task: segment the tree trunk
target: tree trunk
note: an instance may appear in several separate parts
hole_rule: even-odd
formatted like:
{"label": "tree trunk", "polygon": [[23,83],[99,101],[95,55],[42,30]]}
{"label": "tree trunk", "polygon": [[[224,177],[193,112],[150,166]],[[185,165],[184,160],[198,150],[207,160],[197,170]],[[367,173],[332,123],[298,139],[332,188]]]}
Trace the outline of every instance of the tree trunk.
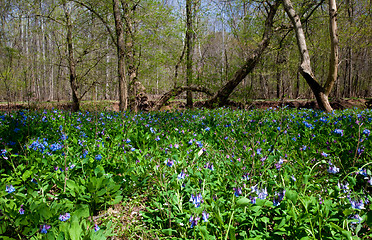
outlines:
{"label": "tree trunk", "polygon": [[127,82],[125,70],[126,65],[125,60],[125,50],[124,33],[120,10],[119,7],[119,0],[113,0],[113,10],[115,21],[116,36],[118,61],[118,67],[119,89],[119,111],[123,111],[127,109],[127,99],[128,97]]}
{"label": "tree trunk", "polygon": [[178,96],[180,94],[185,91],[193,91],[206,93],[207,95],[212,96],[211,92],[206,88],[205,87],[197,86],[181,86],[173,89],[162,95],[162,97],[158,100],[156,102],[154,106],[153,105],[153,110],[160,110],[163,105],[172,97]]}
{"label": "tree trunk", "polygon": [[316,79],[312,71],[308,49],[307,49],[305,37],[300,19],[296,13],[294,9],[290,0],[283,0],[283,4],[286,12],[290,19],[294,27],[296,35],[297,43],[299,50],[301,58],[301,63],[299,69],[300,72],[310,87],[316,98],[318,104],[321,109],[327,112],[331,112],[333,110],[328,101],[328,96],[332,89],[337,77],[338,55],[337,23],[336,21],[337,11],[335,0],[329,0],[330,29],[331,45],[331,53],[329,71],[328,77],[324,87],[322,87]]}
{"label": "tree trunk", "polygon": [[121,1],[122,3],[123,11],[124,15],[123,15],[125,22],[125,44],[126,48],[125,49],[128,72],[129,78],[128,82],[129,88],[128,96],[129,100],[129,106],[131,110],[138,111],[138,103],[136,102],[136,98],[138,91],[136,87],[137,75],[138,70],[136,64],[135,58],[134,39],[134,33],[135,31],[133,22],[133,18],[135,7],[131,7],[128,5],[128,1]]}
{"label": "tree trunk", "polygon": [[265,24],[265,28],[262,40],[257,47],[253,52],[247,59],[245,63],[240,69],[236,71],[234,75],[224,86],[220,88],[214,96],[206,102],[206,107],[211,107],[215,105],[218,106],[223,106],[226,102],[229,96],[240,83],[254,68],[259,61],[264,51],[269,44],[270,39],[272,35],[272,30],[273,20],[281,1],[275,1],[274,5],[270,5],[270,10],[266,19]]}
{"label": "tree trunk", "polygon": [[66,38],[68,49],[68,58],[70,77],[70,85],[72,93],[72,101],[73,99],[72,106],[72,111],[76,112],[79,111],[80,105],[80,104],[77,92],[78,86],[77,88],[76,77],[75,61],[73,52],[72,33],[72,25],[70,17],[70,12],[67,8],[66,2],[63,3],[63,4],[66,20],[67,34]]}
{"label": "tree trunk", "polygon": [[[193,71],[192,67],[193,63],[192,56],[193,51],[192,42],[193,37],[191,36],[193,35],[192,30],[193,32],[192,21],[193,18],[192,13],[192,0],[186,0],[186,83],[189,88],[191,84],[193,76]],[[192,96],[192,92],[191,91],[187,91],[187,101],[186,105],[188,108],[192,108],[193,104]]]}

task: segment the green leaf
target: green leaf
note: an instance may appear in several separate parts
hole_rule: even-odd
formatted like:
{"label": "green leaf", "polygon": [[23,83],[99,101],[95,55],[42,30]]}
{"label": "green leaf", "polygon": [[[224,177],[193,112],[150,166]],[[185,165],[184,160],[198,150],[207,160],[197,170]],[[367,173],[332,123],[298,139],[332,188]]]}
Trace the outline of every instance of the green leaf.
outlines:
{"label": "green leaf", "polygon": [[70,227],[68,231],[69,231],[69,235],[71,239],[72,240],[77,240],[81,239],[82,229],[79,223],[77,216],[73,215],[71,218],[71,222]]}
{"label": "green leaf", "polygon": [[171,236],[173,233],[174,231],[176,234],[177,231],[170,228],[166,229],[162,229],[162,232],[166,235]]}
{"label": "green leaf", "polygon": [[87,205],[80,205],[76,207],[77,210],[75,211],[73,215],[77,217],[79,219],[86,218],[90,216],[89,210],[89,206]]}
{"label": "green leaf", "polygon": [[245,207],[251,203],[251,202],[248,198],[244,197],[236,201],[236,205],[239,207]]}
{"label": "green leaf", "polygon": [[297,201],[298,195],[298,193],[297,192],[293,190],[288,190],[290,191],[287,191],[285,195],[288,199],[292,201],[294,205]]}

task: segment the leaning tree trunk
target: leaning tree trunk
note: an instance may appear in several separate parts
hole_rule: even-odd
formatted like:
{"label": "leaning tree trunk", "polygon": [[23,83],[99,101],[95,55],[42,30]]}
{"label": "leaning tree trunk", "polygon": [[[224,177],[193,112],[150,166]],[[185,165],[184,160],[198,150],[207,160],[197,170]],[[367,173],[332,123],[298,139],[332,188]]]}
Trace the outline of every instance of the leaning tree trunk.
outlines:
{"label": "leaning tree trunk", "polygon": [[179,95],[183,92],[186,91],[190,91],[201,92],[205,93],[210,96],[212,96],[211,92],[206,88],[201,86],[179,86],[163,94],[161,98],[157,100],[152,108],[152,110],[160,110],[161,108],[170,98],[175,97]]}
{"label": "leaning tree trunk", "polygon": [[297,43],[301,57],[301,63],[299,69],[300,72],[310,87],[316,98],[318,104],[321,109],[327,112],[331,112],[333,110],[330,104],[329,105],[328,97],[332,89],[337,78],[338,62],[338,48],[337,25],[337,9],[335,0],[329,0],[329,10],[330,20],[329,24],[330,28],[331,50],[328,78],[323,88],[317,80],[316,80],[311,68],[310,59],[309,53],[307,48],[306,43],[305,37],[300,19],[296,13],[294,9],[290,0],[283,0],[283,4],[286,12],[290,19],[294,27],[296,35]]}
{"label": "leaning tree trunk", "polygon": [[245,63],[224,86],[220,88],[214,96],[210,99],[206,101],[205,105],[206,107],[221,106],[225,105],[230,95],[234,90],[241,82],[255,67],[259,61],[264,51],[268,47],[269,43],[272,33],[273,20],[281,1],[275,1],[274,5],[270,5],[270,10],[266,19],[265,24],[265,28],[262,40],[258,46],[248,58]]}
{"label": "leaning tree trunk", "polygon": [[69,76],[72,95],[72,101],[73,99],[72,106],[72,111],[76,112],[79,111],[80,106],[80,102],[78,96],[77,90],[78,88],[76,80],[76,74],[75,61],[73,52],[72,33],[72,26],[69,9],[67,9],[66,2],[63,3],[63,4],[66,20],[67,34],[66,38],[68,50],[68,58],[70,77]]}
{"label": "leaning tree trunk", "polygon": [[119,7],[119,0],[113,0],[113,10],[115,21],[116,36],[118,61],[118,66],[119,88],[119,111],[123,111],[127,109],[127,97],[128,99],[127,81],[125,71],[125,48],[124,35],[123,24],[121,19],[121,15]]}

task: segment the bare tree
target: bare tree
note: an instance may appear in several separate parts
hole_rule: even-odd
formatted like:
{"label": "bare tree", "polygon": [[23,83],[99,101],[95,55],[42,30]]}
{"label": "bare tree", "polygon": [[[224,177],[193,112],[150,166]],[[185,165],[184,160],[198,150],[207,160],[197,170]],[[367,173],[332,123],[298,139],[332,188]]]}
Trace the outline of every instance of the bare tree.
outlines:
{"label": "bare tree", "polygon": [[310,56],[306,44],[305,36],[301,22],[300,18],[295,11],[292,4],[290,0],[283,0],[283,3],[285,10],[291,21],[295,30],[299,52],[301,57],[301,63],[299,69],[300,73],[305,79],[315,96],[317,101],[320,108],[327,112],[331,112],[333,110],[328,100],[329,95],[337,78],[338,62],[338,48],[337,25],[337,8],[335,0],[329,0],[329,16],[330,18],[329,23],[331,43],[331,51],[329,69],[328,77],[323,87],[318,81],[317,81],[313,73],[310,63]]}

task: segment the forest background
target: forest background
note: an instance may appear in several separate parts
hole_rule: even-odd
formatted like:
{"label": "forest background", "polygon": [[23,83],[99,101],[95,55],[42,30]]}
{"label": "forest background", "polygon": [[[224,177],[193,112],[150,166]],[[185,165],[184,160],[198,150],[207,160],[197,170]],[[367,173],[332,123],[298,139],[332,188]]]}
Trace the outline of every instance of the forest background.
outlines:
{"label": "forest background", "polygon": [[[131,89],[138,80],[145,87],[148,94],[157,97],[174,88],[182,86],[200,86],[214,93],[230,80],[253,53],[259,44],[265,31],[265,24],[272,6],[269,1],[231,0],[224,1],[216,0],[115,0],[111,1],[89,0],[23,0],[11,1],[0,2],[0,101],[47,101],[120,100],[120,91],[126,92],[121,109],[129,107],[127,100],[133,94]],[[280,99],[284,97],[291,99],[314,98],[312,91],[301,75],[298,67],[300,63],[295,31],[284,9],[281,5],[277,11],[272,24],[272,34],[269,45],[254,68],[234,90],[229,99],[246,102],[255,99]],[[338,77],[329,96],[333,98],[368,97],[372,95],[372,68],[371,43],[372,35],[371,2],[367,0],[343,0],[337,2],[338,48]],[[313,71],[320,84],[324,83],[328,76],[330,48],[328,2],[323,0],[293,1],[294,8],[300,17],[306,38]],[[205,93],[199,92],[192,96],[198,99],[206,99]]]}

